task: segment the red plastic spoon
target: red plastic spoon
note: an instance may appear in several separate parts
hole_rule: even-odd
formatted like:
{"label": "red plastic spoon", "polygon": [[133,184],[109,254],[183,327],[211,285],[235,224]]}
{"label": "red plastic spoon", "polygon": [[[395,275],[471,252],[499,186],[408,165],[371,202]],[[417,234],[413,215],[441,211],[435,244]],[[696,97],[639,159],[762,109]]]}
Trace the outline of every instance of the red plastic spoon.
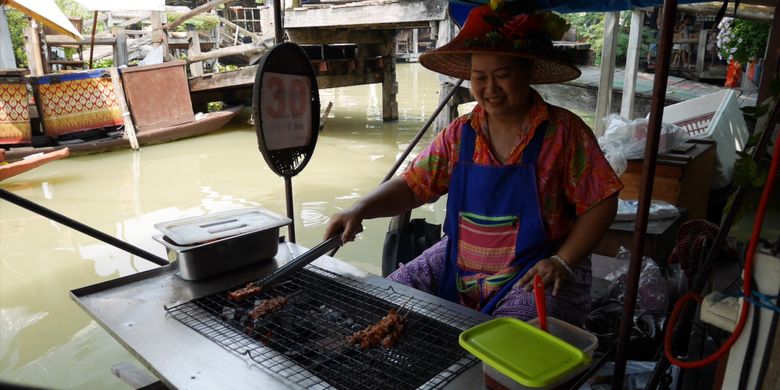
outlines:
{"label": "red plastic spoon", "polygon": [[540,329],[544,331],[548,331],[547,325],[546,310],[545,295],[543,282],[541,277],[537,274],[535,274],[533,282],[534,292],[539,322]]}

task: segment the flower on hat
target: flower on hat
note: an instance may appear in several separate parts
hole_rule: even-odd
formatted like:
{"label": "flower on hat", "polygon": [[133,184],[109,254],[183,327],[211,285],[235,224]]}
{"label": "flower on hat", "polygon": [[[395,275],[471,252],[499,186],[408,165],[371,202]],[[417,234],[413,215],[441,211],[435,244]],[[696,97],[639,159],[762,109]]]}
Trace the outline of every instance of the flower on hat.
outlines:
{"label": "flower on hat", "polygon": [[476,9],[484,22],[480,27],[483,31],[480,35],[467,41],[466,45],[470,47],[502,47],[514,49],[523,49],[541,51],[551,48],[553,40],[560,40],[563,34],[570,28],[565,19],[554,13],[547,11],[540,11],[511,15],[504,11],[501,6],[494,10],[491,2],[491,8],[485,7],[481,9]]}

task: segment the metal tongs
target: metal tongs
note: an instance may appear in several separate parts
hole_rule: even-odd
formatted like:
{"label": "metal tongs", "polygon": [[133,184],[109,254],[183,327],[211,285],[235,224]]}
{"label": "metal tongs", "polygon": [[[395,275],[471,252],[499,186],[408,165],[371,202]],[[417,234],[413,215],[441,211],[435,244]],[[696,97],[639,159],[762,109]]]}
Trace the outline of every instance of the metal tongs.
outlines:
{"label": "metal tongs", "polygon": [[256,286],[264,288],[281,280],[296,272],[313,261],[319,258],[334,249],[339,247],[342,243],[340,234],[337,234],[314,247],[277,269],[254,282]]}

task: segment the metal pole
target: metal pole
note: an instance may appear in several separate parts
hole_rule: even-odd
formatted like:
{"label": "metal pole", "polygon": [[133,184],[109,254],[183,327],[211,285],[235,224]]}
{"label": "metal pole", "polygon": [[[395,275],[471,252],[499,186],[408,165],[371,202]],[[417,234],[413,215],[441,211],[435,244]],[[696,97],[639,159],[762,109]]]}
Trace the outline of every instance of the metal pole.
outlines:
{"label": "metal pole", "polygon": [[0,198],[69,227],[111,245],[159,265],[164,266],[170,263],[166,260],[130,244],[115,238],[63,215],[14,194],[4,189],[0,189]]}
{"label": "metal pole", "polygon": [[283,43],[284,39],[284,32],[282,22],[282,7],[281,0],[274,0],[273,4],[274,8],[274,18],[275,40],[275,44]]}
{"label": "metal pole", "polygon": [[287,215],[291,220],[291,222],[288,228],[289,236],[289,241],[296,244],[295,229],[294,224],[295,224],[293,199],[292,178],[291,176],[284,176],[285,186],[285,192]]}
{"label": "metal pole", "polygon": [[457,90],[462,84],[464,80],[459,80],[450,91],[446,97],[442,100],[437,108],[424,125],[400,157],[399,157],[394,165],[385,177],[382,182],[383,183],[391,179],[395,174],[395,173],[411,152],[428,129],[432,124],[448,102],[457,91]]}
{"label": "metal pole", "polygon": [[642,171],[640,190],[639,206],[633,238],[633,244],[626,285],[626,291],[623,309],[613,375],[613,389],[622,389],[626,365],[628,343],[630,339],[644,247],[646,235],[650,203],[652,199],[653,182],[656,164],[666,90],[669,72],[669,63],[676,16],[677,0],[664,0],[663,17],[656,71],[653,83],[653,92]]}

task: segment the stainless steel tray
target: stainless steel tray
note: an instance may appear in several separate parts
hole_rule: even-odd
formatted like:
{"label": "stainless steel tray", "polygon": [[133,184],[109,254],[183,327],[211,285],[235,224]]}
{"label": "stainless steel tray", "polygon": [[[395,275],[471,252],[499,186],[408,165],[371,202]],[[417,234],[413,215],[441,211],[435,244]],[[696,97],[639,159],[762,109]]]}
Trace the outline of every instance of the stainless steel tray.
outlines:
{"label": "stainless steel tray", "polygon": [[196,217],[187,218],[171,221],[163,222],[153,225],[167,237],[172,244],[180,246],[188,246],[197,245],[247,233],[279,228],[292,223],[290,219],[259,207],[230,210]]}

